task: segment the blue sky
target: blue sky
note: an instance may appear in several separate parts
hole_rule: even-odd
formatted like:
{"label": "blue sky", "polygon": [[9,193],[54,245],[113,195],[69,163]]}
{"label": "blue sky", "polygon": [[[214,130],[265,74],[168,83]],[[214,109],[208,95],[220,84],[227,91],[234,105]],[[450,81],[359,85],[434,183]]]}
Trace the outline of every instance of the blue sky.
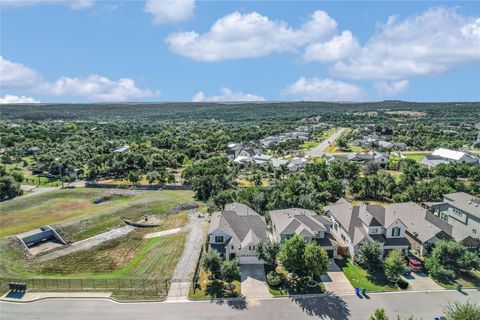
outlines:
{"label": "blue sky", "polygon": [[480,101],[480,2],[386,1],[321,2],[253,1],[158,1],[32,0],[25,2],[1,0],[1,41],[0,102],[190,101],[247,100],[275,100],[370,101],[388,99],[416,101]]}

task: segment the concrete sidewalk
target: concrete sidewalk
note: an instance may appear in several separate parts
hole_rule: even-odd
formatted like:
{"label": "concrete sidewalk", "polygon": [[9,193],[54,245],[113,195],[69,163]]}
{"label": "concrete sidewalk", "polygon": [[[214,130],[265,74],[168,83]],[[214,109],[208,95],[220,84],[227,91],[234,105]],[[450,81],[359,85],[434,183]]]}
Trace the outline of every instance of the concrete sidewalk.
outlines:
{"label": "concrete sidewalk", "polygon": [[31,302],[44,299],[51,298],[110,298],[113,292],[26,292],[25,294],[17,293],[13,293],[9,292],[0,297],[0,301],[21,302]]}

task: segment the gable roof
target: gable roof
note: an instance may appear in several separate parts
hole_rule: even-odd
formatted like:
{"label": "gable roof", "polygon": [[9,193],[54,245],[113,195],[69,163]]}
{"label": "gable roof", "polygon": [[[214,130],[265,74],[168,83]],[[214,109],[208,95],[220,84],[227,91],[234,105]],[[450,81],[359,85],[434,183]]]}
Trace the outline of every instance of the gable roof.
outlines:
{"label": "gable roof", "polygon": [[209,230],[209,234],[218,228],[220,228],[226,232],[231,238],[235,238],[241,245],[253,242],[267,241],[266,224],[264,218],[254,211],[254,210],[243,204],[237,203],[232,203],[227,205],[226,206],[226,210],[212,214]]}
{"label": "gable roof", "polygon": [[455,192],[457,193],[444,194],[444,200],[445,200],[459,209],[479,218],[480,218],[480,198],[474,196],[463,192]]}
{"label": "gable roof", "polygon": [[296,234],[306,236],[313,236],[322,231],[327,231],[325,225],[329,225],[330,221],[326,217],[318,216],[314,211],[300,208],[292,208],[288,209],[269,211],[271,220],[279,234]]}

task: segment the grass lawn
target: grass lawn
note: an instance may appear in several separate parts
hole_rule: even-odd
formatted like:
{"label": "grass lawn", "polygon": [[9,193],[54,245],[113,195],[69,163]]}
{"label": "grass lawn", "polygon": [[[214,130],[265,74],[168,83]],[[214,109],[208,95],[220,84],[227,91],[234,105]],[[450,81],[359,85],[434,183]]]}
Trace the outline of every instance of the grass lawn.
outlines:
{"label": "grass lawn", "polygon": [[168,236],[148,239],[143,239],[143,235],[150,230],[137,230],[124,237],[108,241],[91,249],[75,252],[49,261],[41,262],[34,260],[26,260],[17,249],[3,239],[0,251],[2,258],[0,262],[1,269],[0,273],[1,277],[30,278],[127,278],[150,279],[170,279],[174,269],[183,251],[186,237],[186,233],[179,233]]}
{"label": "grass lawn", "polygon": [[419,153],[403,154],[406,158],[415,160],[416,162],[420,162],[425,156],[426,155],[430,153],[431,152],[417,152]]}
{"label": "grass lawn", "polygon": [[300,145],[301,149],[305,150],[309,150],[314,148],[320,143],[317,141],[307,141],[305,142]]}
{"label": "grass lawn", "polygon": [[361,152],[365,151],[365,148],[361,146],[348,146],[349,151],[352,152]]}
{"label": "grass lawn", "polygon": [[241,293],[241,286],[240,279],[233,281],[235,287],[234,291],[226,290],[223,285],[228,284],[224,281],[220,280],[214,280],[212,281],[208,279],[208,273],[201,267],[200,273],[200,277],[195,290],[191,285],[189,293],[189,298],[194,299],[224,298],[229,297],[238,297]]}
{"label": "grass lawn", "polygon": [[324,151],[324,152],[328,153],[332,153],[339,152],[342,150],[337,146],[334,146],[330,145],[331,146],[326,147]]}
{"label": "grass lawn", "polygon": [[[270,294],[274,296],[285,296],[299,294],[317,294],[326,292],[324,286],[322,282],[318,282],[318,285],[315,287],[310,287],[305,284],[307,279],[301,278],[296,281],[288,279],[287,274],[288,274],[282,267],[277,267],[276,272],[282,274],[283,278],[283,283],[279,286],[272,286],[267,283],[269,290]],[[272,266],[264,265],[266,274],[274,269]]]}
{"label": "grass lawn", "polygon": [[[109,190],[82,188],[74,189],[64,189],[41,194],[0,204],[0,234],[1,238],[48,224],[59,224],[74,241],[83,239],[108,230],[115,227],[123,225],[121,218],[136,220],[147,214],[163,216],[167,214],[175,205],[193,200],[193,191],[175,191],[171,190],[157,191],[149,191],[133,196],[116,196],[109,200],[98,204],[93,204],[91,200],[109,194]],[[176,221],[164,221],[165,228],[180,226],[182,218],[175,217]]]}
{"label": "grass lawn", "polygon": [[434,280],[435,282],[443,287],[449,289],[455,289],[457,284],[461,284],[463,288],[480,288],[480,271],[473,270],[467,273],[462,273],[459,278],[452,282],[442,282],[435,279]]}
{"label": "grass lawn", "polygon": [[354,288],[365,288],[367,292],[384,291],[391,291],[400,290],[397,286],[388,281],[383,273],[384,272],[377,272],[373,275],[369,275],[366,270],[358,266],[354,265],[350,259],[343,259],[341,260],[336,260],[337,265],[341,268],[347,278],[350,282]]}
{"label": "grass lawn", "polygon": [[[57,187],[61,185],[61,181],[57,179],[51,179],[43,177],[39,177],[38,175],[33,175],[28,167],[24,167],[22,163],[16,164],[7,164],[6,167],[7,172],[18,171],[22,173],[24,177],[22,184],[43,187]],[[33,163],[33,159],[30,157],[23,158],[28,162],[29,166]]]}

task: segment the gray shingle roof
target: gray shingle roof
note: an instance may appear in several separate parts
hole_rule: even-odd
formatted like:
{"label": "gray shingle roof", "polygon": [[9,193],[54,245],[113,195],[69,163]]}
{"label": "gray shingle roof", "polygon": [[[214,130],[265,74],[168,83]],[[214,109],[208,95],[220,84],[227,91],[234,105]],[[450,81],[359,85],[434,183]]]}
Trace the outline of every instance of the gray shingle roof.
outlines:
{"label": "gray shingle roof", "polygon": [[319,216],[313,211],[307,209],[297,208],[287,209],[270,211],[270,217],[278,233],[283,234],[315,235],[319,232],[328,230],[324,225],[331,224],[327,218]]}

